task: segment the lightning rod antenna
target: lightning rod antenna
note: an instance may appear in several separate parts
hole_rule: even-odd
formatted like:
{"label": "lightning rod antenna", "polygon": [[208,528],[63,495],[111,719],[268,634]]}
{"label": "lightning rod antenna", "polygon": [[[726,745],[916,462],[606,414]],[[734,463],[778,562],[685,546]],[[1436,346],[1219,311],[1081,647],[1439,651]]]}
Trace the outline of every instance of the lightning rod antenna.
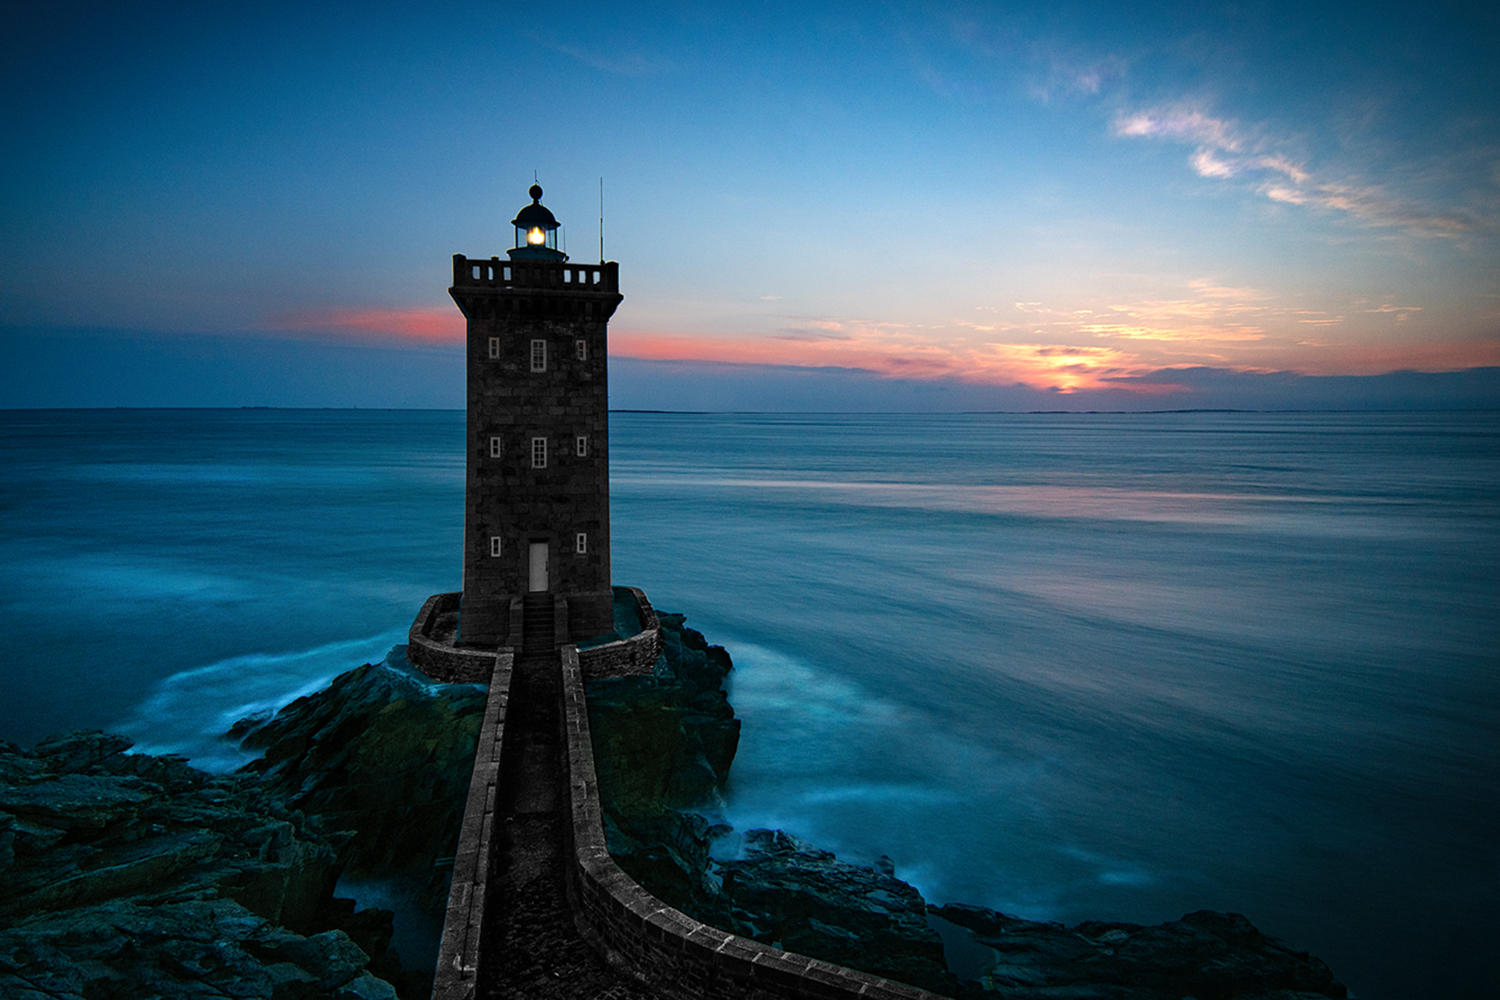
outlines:
{"label": "lightning rod antenna", "polygon": [[600,212],[599,223],[600,261],[601,265],[605,261],[604,248],[604,192],[603,179],[601,175],[599,183]]}

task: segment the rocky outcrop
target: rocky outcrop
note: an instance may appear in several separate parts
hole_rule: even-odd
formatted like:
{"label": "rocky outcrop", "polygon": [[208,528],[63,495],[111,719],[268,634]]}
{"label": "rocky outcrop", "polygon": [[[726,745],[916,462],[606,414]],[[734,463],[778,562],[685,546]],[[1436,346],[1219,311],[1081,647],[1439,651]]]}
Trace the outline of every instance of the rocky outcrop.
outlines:
{"label": "rocky outcrop", "polygon": [[1323,962],[1262,933],[1243,915],[1198,910],[1178,920],[1152,926],[1091,921],[1068,928],[1061,924],[1027,921],[975,906],[953,904],[933,909],[935,914],[970,931],[975,941],[995,951],[996,961],[982,978],[984,987],[1010,1000],[1046,1000],[1060,996],[1123,1000],[1174,1000],[1189,996],[1203,1000],[1316,1000],[1347,997],[1346,991]]}
{"label": "rocky outcrop", "polygon": [[399,646],[384,663],[360,667],[336,678],[326,689],[290,703],[272,717],[240,721],[229,733],[244,749],[263,753],[242,770],[258,776],[265,793],[280,796],[290,807],[318,817],[326,828],[348,832],[339,858],[352,875],[372,877],[418,874],[421,887],[414,902],[437,913],[447,904],[448,873],[435,862],[453,857],[486,698],[480,685],[433,683],[406,665]]}
{"label": "rocky outcrop", "polygon": [[333,896],[344,873],[413,887],[402,904],[442,912],[448,873],[439,863],[454,852],[485,693],[474,685],[433,685],[405,666],[399,647],[385,663],[358,668],[274,716],[240,722],[230,736],[265,755],[236,775],[208,775],[171,756],[128,755],[130,740],[97,732],[54,736],[29,751],[0,742],[0,997],[61,1000],[205,996],[292,1000],[425,997],[431,990],[431,967],[402,969],[392,949],[393,913]]}
{"label": "rocky outcrop", "polygon": [[664,650],[653,676],[595,681],[588,685],[589,714],[608,847],[618,866],[658,898],[700,921],[741,936],[934,991],[954,992],[959,982],[944,965],[941,938],[927,926],[925,904],[918,892],[888,871],[851,865],[779,831],[754,830],[738,836],[722,819],[723,789],[738,744],[739,726],[722,686],[733,665],[726,651],[710,644],[679,615],[660,613]]}
{"label": "rocky outcrop", "polygon": [[[964,904],[930,908],[917,889],[898,879],[888,858],[873,867],[848,864],[781,831],[753,830],[739,835],[722,821],[723,790],[740,729],[721,687],[732,665],[726,652],[686,626],[681,615],[660,614],[665,652],[652,677],[590,682],[588,690],[590,720],[609,851],[621,868],[655,896],[701,922],[757,941],[965,1000],[1179,1000],[1312,1000],[1347,996],[1324,963],[1262,934],[1244,916],[1201,911],[1154,927],[1088,921],[1075,927],[1027,921]],[[993,952],[994,962],[976,979],[962,980],[947,968],[942,940],[929,923],[929,913],[967,931],[975,944]]]}
{"label": "rocky outcrop", "polygon": [[96,731],[52,736],[29,751],[0,742],[0,959],[0,995],[21,1000],[148,997],[393,998],[397,994],[380,973],[399,973],[386,951],[391,935],[390,911],[355,912],[351,901],[333,899],[342,837],[328,833],[319,821],[291,808],[252,778],[204,775],[179,758],[126,754],[130,740]]}

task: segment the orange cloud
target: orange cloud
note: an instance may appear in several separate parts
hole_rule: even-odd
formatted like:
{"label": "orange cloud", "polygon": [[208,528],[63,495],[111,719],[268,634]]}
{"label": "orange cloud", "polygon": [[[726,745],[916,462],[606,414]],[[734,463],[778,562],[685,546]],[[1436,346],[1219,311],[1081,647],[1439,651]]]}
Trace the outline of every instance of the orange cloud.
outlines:
{"label": "orange cloud", "polygon": [[994,384],[1023,384],[1065,392],[1101,386],[1104,378],[1148,368],[1131,362],[1121,351],[1108,347],[1047,344],[972,343],[959,340],[931,340],[894,325],[882,327],[846,324],[839,339],[787,339],[779,337],[699,337],[626,331],[611,337],[611,354],[645,359],[814,367],[827,366],[863,369],[886,377],[924,380],[948,378]]}
{"label": "orange cloud", "polygon": [[282,313],[268,317],[262,325],[267,330],[376,335],[434,343],[461,343],[465,336],[465,319],[455,307],[418,309],[339,308]]}

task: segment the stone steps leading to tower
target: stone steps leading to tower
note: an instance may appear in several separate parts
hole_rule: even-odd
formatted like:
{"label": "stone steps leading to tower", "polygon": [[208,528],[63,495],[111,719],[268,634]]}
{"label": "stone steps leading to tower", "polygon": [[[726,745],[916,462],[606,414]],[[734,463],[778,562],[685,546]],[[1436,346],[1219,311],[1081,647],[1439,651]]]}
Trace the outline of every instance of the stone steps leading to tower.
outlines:
{"label": "stone steps leading to tower", "polygon": [[549,593],[526,594],[523,598],[522,643],[520,652],[522,656],[550,655],[555,648],[554,631],[555,624],[553,595]]}

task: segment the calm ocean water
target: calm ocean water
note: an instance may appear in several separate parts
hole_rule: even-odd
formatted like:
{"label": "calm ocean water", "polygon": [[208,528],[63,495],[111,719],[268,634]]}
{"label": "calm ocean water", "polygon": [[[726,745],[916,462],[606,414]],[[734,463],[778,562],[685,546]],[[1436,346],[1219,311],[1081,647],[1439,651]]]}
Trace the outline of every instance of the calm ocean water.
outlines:
{"label": "calm ocean water", "polygon": [[[1492,957],[1500,911],[1500,414],[1278,414],[802,416],[613,414],[614,573],[731,649],[737,665],[732,698],[746,728],[730,791],[735,826],[780,826],[857,861],[884,854],[934,902],[971,901],[1037,919],[1162,921],[1202,907],[1244,912],[1263,929],[1323,957],[1364,1000],[1494,997],[1500,983]],[[1,670],[0,737],[27,744],[55,729],[94,726],[127,731],[143,749],[184,751],[206,766],[231,767],[237,757],[215,739],[237,717],[281,703],[398,643],[423,597],[459,585],[463,416],[458,411],[0,411],[0,601],[12,630]]]}

